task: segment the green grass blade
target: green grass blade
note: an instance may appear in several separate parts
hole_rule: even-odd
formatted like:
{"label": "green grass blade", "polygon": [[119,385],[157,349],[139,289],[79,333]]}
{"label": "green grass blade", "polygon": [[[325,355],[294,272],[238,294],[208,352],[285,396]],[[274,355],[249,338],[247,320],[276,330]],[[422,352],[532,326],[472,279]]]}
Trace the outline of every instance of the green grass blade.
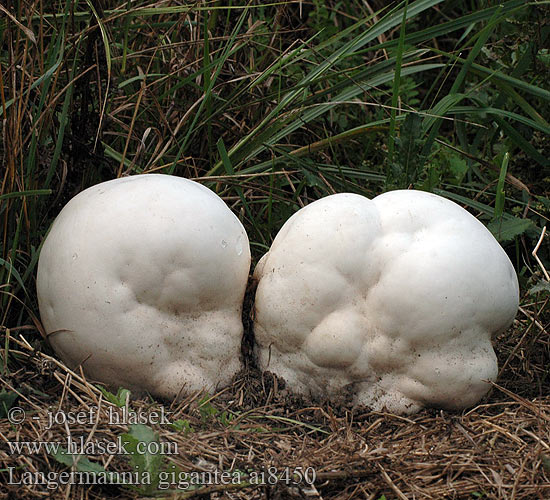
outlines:
{"label": "green grass blade", "polygon": [[457,106],[448,111],[451,113],[456,115],[467,114],[483,114],[494,115],[510,119],[518,122],[540,131],[546,134],[550,134],[550,128],[522,115],[502,109],[498,109],[493,107],[481,107],[469,106]]}
{"label": "green grass blade", "polygon": [[24,291],[25,295],[27,292],[24,286],[24,283],[19,273],[16,269],[12,264],[12,263],[0,258],[0,266],[1,266],[5,267],[8,271],[8,277],[6,283],[10,283],[10,276],[13,276],[19,285]]}
{"label": "green grass blade", "polygon": [[50,195],[53,191],[50,189],[37,189],[35,190],[29,190],[12,192],[8,193],[0,194],[0,202],[12,198],[18,198],[22,197],[35,196]]}
{"label": "green grass blade", "polygon": [[401,25],[396,57],[392,97],[390,115],[390,122],[388,136],[388,169],[393,160],[394,151],[396,116],[396,112],[399,100],[400,79],[401,75],[401,68],[403,56],[407,14],[408,0],[406,0],[403,12],[403,19]]}
{"label": "green grass blade", "polygon": [[[474,12],[435,26],[431,26],[419,31],[407,34],[405,38],[405,43],[417,46],[422,43],[444,35],[447,35],[453,32],[491,19],[496,12],[500,11],[502,15],[509,15],[512,11],[525,8],[527,6],[524,0],[511,0],[489,8],[478,10]],[[369,47],[368,51],[376,51],[394,47],[398,44],[398,40],[392,40],[380,44]]]}
{"label": "green grass blade", "polygon": [[[314,67],[298,84],[296,89],[286,94],[281,100],[254,129],[236,144],[228,153],[235,165],[242,162],[243,156],[251,156],[240,154],[238,159],[232,158],[244,148],[251,149],[249,143],[257,137],[262,129],[279,115],[281,111],[302,95],[304,87],[326,72],[339,62],[349,55],[355,53],[367,44],[382,34],[400,24],[403,20],[403,12],[399,9],[395,9],[361,34],[351,40],[325,58],[322,63]],[[407,11],[406,20],[440,3],[443,0],[419,0],[410,5]],[[219,161],[208,174],[213,175],[221,168]]]}
{"label": "green grass blade", "polygon": [[[463,86],[464,81],[473,63],[485,45],[489,37],[497,26],[502,8],[498,8],[493,14],[488,24],[481,32],[467,58],[464,62],[449,92],[448,98],[452,99],[453,95],[458,93],[459,89]],[[427,157],[431,150],[434,141],[439,131],[442,122],[441,118],[435,121],[431,127],[423,149],[422,154]]]}
{"label": "green grass blade", "polygon": [[[238,163],[233,162],[236,167],[241,165],[279,141],[293,132],[301,128],[306,124],[334,108],[343,104],[350,104],[352,99],[369,89],[376,87],[393,80],[394,73],[391,71],[377,75],[370,79],[364,82],[355,82],[347,87],[347,89],[336,96],[330,102],[312,105],[305,109],[297,119],[292,114],[286,118],[292,121],[286,122],[284,118],[276,122],[268,129],[264,131],[247,144],[247,149],[243,150],[238,157]],[[401,74],[407,76],[420,72],[441,67],[441,64],[420,64],[403,68]],[[213,175],[214,169],[210,171],[209,175]]]}
{"label": "green grass blade", "polygon": [[226,46],[223,51],[222,55],[212,78],[197,111],[194,116],[191,124],[188,128],[187,132],[172,165],[169,169],[168,173],[172,174],[180,159],[190,139],[196,124],[205,106],[207,100],[211,95],[214,86],[225,62],[229,56],[234,45],[238,34],[240,31],[248,12],[248,6],[242,12],[233,30]]}
{"label": "green grass blade", "polygon": [[502,161],[501,166],[496,192],[495,204],[494,219],[500,219],[504,212],[505,196],[504,185],[506,177],[509,160],[509,153],[505,153]]}
{"label": "green grass blade", "polygon": [[516,146],[522,150],[534,160],[544,167],[550,166],[550,159],[544,156],[529,142],[511,125],[505,120],[495,115],[493,118],[503,132],[513,141]]}
{"label": "green grass blade", "polygon": [[[59,118],[59,125],[54,152],[48,170],[44,185],[48,187],[55,173],[59,159],[60,159],[64,142],[66,128],[69,123],[69,112],[72,101],[74,85],[73,81],[76,75],[79,59],[75,56],[71,70],[70,76],[71,82],[68,87],[65,95],[61,112]],[[80,37],[77,44],[77,53],[83,38]]]}
{"label": "green grass blade", "polygon": [[[240,199],[247,215],[249,219],[252,223],[257,233],[262,239],[264,244],[267,243],[263,236],[263,233],[260,228],[245,196],[241,186],[237,185],[236,184],[235,189]],[[235,172],[230,159],[228,155],[222,138],[220,138],[217,143],[217,147],[225,169],[228,175],[234,175]]]}

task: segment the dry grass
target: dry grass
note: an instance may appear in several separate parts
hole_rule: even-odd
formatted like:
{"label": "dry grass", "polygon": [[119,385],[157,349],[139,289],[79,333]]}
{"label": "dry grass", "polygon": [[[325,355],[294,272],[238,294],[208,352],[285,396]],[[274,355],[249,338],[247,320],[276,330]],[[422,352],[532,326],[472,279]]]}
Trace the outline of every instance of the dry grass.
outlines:
{"label": "dry grass", "polygon": [[[178,431],[168,425],[152,425],[162,442],[176,443],[178,453],[165,457],[165,464],[186,472],[213,471],[262,471],[274,467],[284,480],[285,470],[312,467],[317,477],[313,486],[306,484],[288,485],[282,480],[273,485],[225,484],[203,484],[193,491],[177,490],[175,484],[161,498],[188,498],[202,496],[206,498],[259,499],[318,498],[331,499],[380,498],[383,494],[388,499],[490,498],[499,499],[550,499],[550,403],[548,376],[550,345],[546,299],[524,304],[513,328],[496,340],[503,373],[483,404],[461,414],[429,409],[410,417],[370,411],[303,400],[288,393],[282,382],[249,366],[236,378],[232,386],[221,391],[207,402],[198,394],[165,406],[170,422],[187,421],[192,431]],[[121,486],[62,485],[54,491],[42,484],[24,485],[9,484],[8,467],[18,467],[12,477],[20,479],[22,471],[41,472],[70,470],[44,451],[34,454],[10,454],[7,441],[66,442],[69,433],[73,439],[113,442],[129,428],[125,425],[109,424],[109,412],[121,412],[120,408],[105,400],[100,390],[47,354],[36,350],[26,341],[34,335],[24,329],[11,333],[9,356],[17,359],[18,369],[2,376],[2,385],[21,394],[16,404],[25,410],[27,419],[24,425],[12,425],[4,418],[0,423],[2,446],[0,453],[0,498],[139,498],[139,494]],[[96,424],[55,425],[47,431],[48,412],[93,412],[97,406]],[[131,468],[126,455],[89,457],[110,471],[129,472]],[[131,410],[149,412],[160,409],[161,403],[145,399],[129,402]],[[164,483],[178,482],[179,476],[167,476]]]}

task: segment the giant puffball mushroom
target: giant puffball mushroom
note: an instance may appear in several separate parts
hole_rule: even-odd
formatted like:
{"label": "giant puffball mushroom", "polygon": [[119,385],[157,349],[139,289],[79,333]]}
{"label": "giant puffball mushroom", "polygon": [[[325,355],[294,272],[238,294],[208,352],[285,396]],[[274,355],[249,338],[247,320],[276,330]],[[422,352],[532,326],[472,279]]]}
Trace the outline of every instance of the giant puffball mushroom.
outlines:
{"label": "giant puffball mushroom", "polygon": [[81,365],[87,377],[114,387],[121,386],[137,391],[171,399],[180,393],[226,385],[241,367],[240,353],[243,328],[241,313],[250,264],[250,251],[247,235],[241,223],[218,196],[207,188],[191,180],[165,175],[139,175],[110,181],[96,185],[80,193],[65,206],[54,222],[42,248],[38,267],[37,286],[40,312],[44,328],[55,351],[72,369]]}
{"label": "giant puffball mushroom", "polygon": [[355,403],[378,410],[384,408],[397,413],[413,413],[424,407],[460,409],[474,405],[486,394],[497,373],[497,362],[490,338],[508,328],[516,315],[519,295],[517,278],[509,258],[484,225],[455,203],[436,195],[418,191],[390,191],[371,200],[357,194],[336,194],[314,202],[294,214],[284,225],[254,271],[258,284],[255,302],[255,323],[256,354],[261,368],[284,378],[288,387],[298,393],[335,399],[343,393],[352,394]]}

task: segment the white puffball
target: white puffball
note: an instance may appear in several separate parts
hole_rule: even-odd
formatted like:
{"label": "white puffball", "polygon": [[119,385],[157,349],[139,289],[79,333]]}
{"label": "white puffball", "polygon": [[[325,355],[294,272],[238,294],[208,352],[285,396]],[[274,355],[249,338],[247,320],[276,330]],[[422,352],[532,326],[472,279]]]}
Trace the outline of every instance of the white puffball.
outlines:
{"label": "white puffball", "polygon": [[247,235],[241,223],[218,196],[207,188],[190,180],[166,175],[138,175],[98,184],[80,193],[65,206],[55,221],[41,251],[38,268],[37,287],[41,318],[54,350],[72,369],[81,364],[89,379],[169,398],[180,393],[226,385],[241,367],[240,352],[243,327],[241,319],[242,304],[250,265],[250,251]]}
{"label": "white puffball", "polygon": [[509,327],[517,311],[519,290],[516,274],[506,254],[484,225],[455,203],[433,194],[408,190],[388,192],[371,200],[355,194],[336,194],[312,203],[294,214],[284,225],[255,270],[255,278],[259,281],[256,294],[254,328],[259,366],[284,378],[289,387],[299,393],[336,398],[344,387],[351,390],[357,404],[404,413],[412,413],[426,406],[460,409],[475,404],[490,389],[487,380],[496,380],[497,360],[491,344],[491,336]]}

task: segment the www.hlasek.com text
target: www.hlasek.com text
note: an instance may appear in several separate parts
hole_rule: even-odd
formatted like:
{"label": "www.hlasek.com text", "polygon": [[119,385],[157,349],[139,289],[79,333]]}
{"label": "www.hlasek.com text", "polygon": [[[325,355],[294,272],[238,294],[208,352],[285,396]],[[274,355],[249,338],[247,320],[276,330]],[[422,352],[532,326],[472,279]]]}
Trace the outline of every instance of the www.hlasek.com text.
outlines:
{"label": "www.hlasek.com text", "polygon": [[[103,440],[95,439],[91,440],[84,436],[70,436],[70,434],[64,442],[30,441],[11,441],[7,442],[9,450],[11,455],[34,455],[45,452],[54,456],[61,451],[68,454],[75,455],[126,455],[131,453],[126,450],[126,446],[130,443],[119,436],[114,440]],[[178,455],[178,443],[167,441],[138,441],[136,445],[137,454],[166,455]]]}

